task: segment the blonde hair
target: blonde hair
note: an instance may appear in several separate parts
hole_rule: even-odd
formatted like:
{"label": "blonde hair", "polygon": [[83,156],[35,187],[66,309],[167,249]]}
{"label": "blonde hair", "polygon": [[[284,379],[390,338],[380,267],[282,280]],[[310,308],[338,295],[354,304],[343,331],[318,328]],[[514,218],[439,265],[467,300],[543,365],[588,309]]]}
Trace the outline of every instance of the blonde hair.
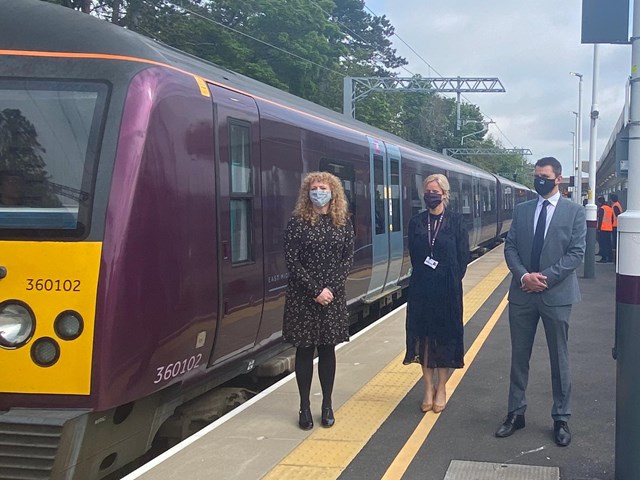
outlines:
{"label": "blonde hair", "polygon": [[423,182],[423,190],[426,190],[427,183],[436,182],[443,192],[443,202],[445,207],[449,205],[450,191],[450,185],[448,180],[446,176],[442,174],[432,174],[427,177]]}
{"label": "blonde hair", "polygon": [[347,214],[347,200],[341,183],[339,178],[328,172],[321,172],[317,171],[308,173],[303,179],[293,214],[306,220],[313,224],[318,220],[319,214],[313,209],[313,205],[309,197],[310,185],[316,182],[322,182],[329,186],[331,193],[331,198],[328,212],[335,226],[342,226],[346,224]]}

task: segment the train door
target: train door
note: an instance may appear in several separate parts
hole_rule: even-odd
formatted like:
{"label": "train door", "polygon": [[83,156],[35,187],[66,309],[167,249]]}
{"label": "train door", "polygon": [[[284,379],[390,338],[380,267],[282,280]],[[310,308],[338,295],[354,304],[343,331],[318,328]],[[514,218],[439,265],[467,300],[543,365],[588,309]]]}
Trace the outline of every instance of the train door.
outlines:
{"label": "train door", "polygon": [[403,250],[401,178],[401,159],[399,149],[392,145],[386,145],[380,140],[369,138],[370,154],[370,173],[372,245],[372,271],[367,295],[364,301],[371,301],[381,294],[390,289],[397,283],[402,265]]}
{"label": "train door", "polygon": [[481,192],[480,179],[475,171],[472,175],[472,200],[473,198],[472,210],[473,222],[472,245],[478,246],[481,238],[482,226],[482,219]]}
{"label": "train door", "polygon": [[250,97],[218,87],[209,85],[214,100],[215,136],[217,153],[216,172],[218,191],[218,264],[220,313],[213,352],[209,364],[219,363],[254,346],[261,321],[264,296],[263,281],[264,277],[263,264],[261,196],[260,177],[259,114],[254,100]]}
{"label": "train door", "polygon": [[389,267],[385,283],[385,291],[397,284],[401,273],[403,257],[403,226],[402,209],[401,160],[400,151],[398,147],[387,143],[388,168],[389,174],[387,179],[389,220],[388,224],[389,236]]}

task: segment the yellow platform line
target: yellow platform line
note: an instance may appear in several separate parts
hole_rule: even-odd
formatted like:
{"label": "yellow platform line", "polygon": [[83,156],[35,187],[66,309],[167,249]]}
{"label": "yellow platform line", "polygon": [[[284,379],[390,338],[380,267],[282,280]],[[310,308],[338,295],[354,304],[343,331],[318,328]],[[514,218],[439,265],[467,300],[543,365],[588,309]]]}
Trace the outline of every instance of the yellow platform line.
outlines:
{"label": "yellow platform line", "polygon": [[[338,477],[422,376],[422,370],[418,364],[407,366],[403,365],[404,351],[395,358],[364,386],[339,409],[335,412],[336,424],[332,429],[316,429],[296,448],[268,473],[262,478],[268,480],[310,480],[332,480]],[[464,314],[463,323],[466,324],[487,300],[508,274],[507,264],[501,263],[468,293],[464,297]],[[432,414],[427,414],[424,418],[437,417]],[[449,382],[453,381],[453,374]]]}
{"label": "yellow platform line", "polygon": [[[430,412],[425,415],[383,476],[381,480],[390,480],[401,479],[409,466],[424,443],[434,425],[439,417],[439,415]],[[447,382],[447,391],[450,396],[454,393],[480,349],[484,343],[507,306],[507,295],[506,293],[502,301],[473,343],[465,355],[465,368],[455,370]]]}

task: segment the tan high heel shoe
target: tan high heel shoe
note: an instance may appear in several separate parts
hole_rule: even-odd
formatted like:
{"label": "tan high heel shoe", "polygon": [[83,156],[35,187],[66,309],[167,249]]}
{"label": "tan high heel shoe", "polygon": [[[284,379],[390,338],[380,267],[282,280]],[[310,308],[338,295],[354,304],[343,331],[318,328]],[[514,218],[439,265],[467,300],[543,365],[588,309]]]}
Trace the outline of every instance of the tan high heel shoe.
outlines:
{"label": "tan high heel shoe", "polygon": [[[440,413],[445,410],[447,402],[446,399],[446,390],[445,392],[445,400],[444,404],[436,404],[434,398],[434,403],[432,407],[433,412],[437,414]],[[437,396],[437,391],[436,394]]]}
{"label": "tan high heel shoe", "polygon": [[433,394],[431,398],[431,403],[427,403],[423,402],[420,407],[420,409],[422,413],[426,413],[430,411],[434,408],[433,402],[433,398],[435,395],[436,390],[434,386],[433,390]]}

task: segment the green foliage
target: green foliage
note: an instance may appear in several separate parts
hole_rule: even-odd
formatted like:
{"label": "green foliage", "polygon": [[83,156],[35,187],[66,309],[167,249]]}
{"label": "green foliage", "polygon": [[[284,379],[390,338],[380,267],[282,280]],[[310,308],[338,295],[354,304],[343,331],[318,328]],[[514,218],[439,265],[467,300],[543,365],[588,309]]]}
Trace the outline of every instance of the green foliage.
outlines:
{"label": "green foliage", "polygon": [[29,193],[31,199],[36,199],[38,205],[47,204],[51,206],[58,206],[58,202],[54,194],[50,191],[47,181],[49,177],[43,157],[45,150],[38,140],[38,134],[34,125],[22,113],[19,109],[6,108],[0,112],[0,171],[12,176],[15,171],[30,186]]}
{"label": "green foliage", "polygon": [[[151,37],[192,54],[337,111],[342,111],[343,77],[392,77],[394,70],[407,64],[406,60],[398,55],[392,45],[394,28],[385,16],[374,16],[366,11],[364,0],[44,0],[86,12]],[[457,109],[455,100],[430,92],[401,93],[371,94],[359,100],[356,106],[356,118],[422,146],[440,152],[445,148],[465,147],[502,148],[500,144],[486,135],[481,112],[476,105],[465,103],[460,105],[461,129],[457,130]],[[467,162],[506,176],[529,180],[524,171],[522,156],[463,157]]]}

